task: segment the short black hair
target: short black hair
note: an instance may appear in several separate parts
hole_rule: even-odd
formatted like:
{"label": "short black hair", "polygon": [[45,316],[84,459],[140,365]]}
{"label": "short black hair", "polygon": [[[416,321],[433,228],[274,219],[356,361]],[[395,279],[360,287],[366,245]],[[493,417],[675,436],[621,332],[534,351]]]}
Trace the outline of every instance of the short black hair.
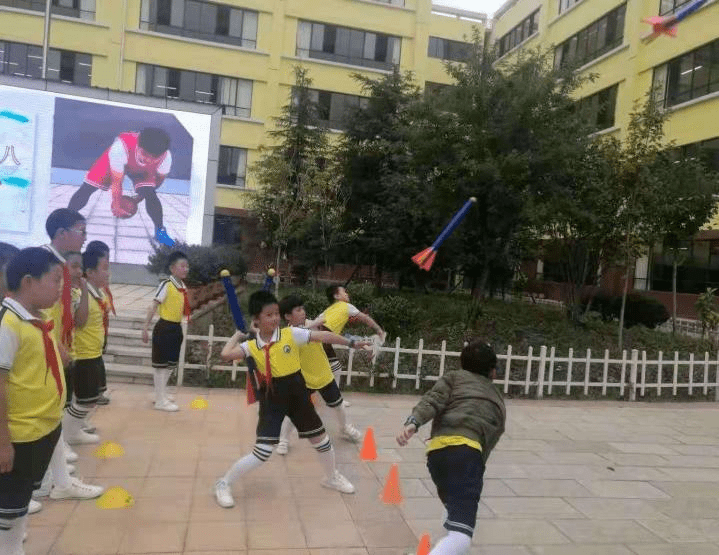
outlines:
{"label": "short black hair", "polygon": [[329,303],[333,303],[335,302],[335,298],[334,298],[337,293],[342,286],[340,285],[332,285],[327,287],[325,292]]}
{"label": "short black hair", "polygon": [[100,251],[109,253],[110,249],[108,245],[102,241],[94,240],[88,243],[86,247],[86,251],[98,250]]}
{"label": "short black hair", "polygon": [[19,290],[21,282],[24,276],[29,275],[36,279],[40,279],[44,274],[48,273],[54,265],[61,265],[60,261],[52,252],[40,247],[30,247],[19,251],[17,255],[7,264],[6,270],[7,286],[9,291],[15,292]]}
{"label": "short black hair", "polygon": [[288,295],[281,299],[279,303],[280,315],[284,318],[288,314],[292,313],[295,308],[304,306],[304,302],[299,296],[295,295]]}
{"label": "short black hair", "polygon": [[168,271],[177,261],[182,260],[189,260],[186,254],[180,251],[173,251],[168,258],[167,265]]}
{"label": "short black hair", "polygon": [[142,130],[139,134],[138,141],[138,145],[149,154],[153,156],[159,156],[169,149],[170,143],[169,135],[162,129],[151,127],[149,127]]}
{"label": "short black hair", "polygon": [[85,222],[85,217],[77,211],[66,208],[60,208],[53,211],[48,217],[46,221],[46,231],[51,240],[55,238],[55,236],[60,229],[69,229],[78,222]]}
{"label": "short black hair", "polygon": [[107,253],[98,249],[93,250],[86,250],[82,255],[82,259],[83,271],[86,272],[90,269],[97,269],[99,263],[101,259],[105,258],[109,255]]}
{"label": "short black hair", "polygon": [[248,306],[250,315],[254,317],[258,316],[266,306],[273,304],[277,304],[278,302],[275,296],[269,292],[260,290],[249,296]]}
{"label": "short black hair", "polygon": [[8,243],[0,242],[0,270],[2,270],[17,253],[20,252],[20,249]]}
{"label": "short black hair", "polygon": [[486,340],[479,338],[471,338],[465,345],[460,354],[460,363],[462,369],[478,374],[489,377],[491,373],[497,366],[497,356],[494,350]]}

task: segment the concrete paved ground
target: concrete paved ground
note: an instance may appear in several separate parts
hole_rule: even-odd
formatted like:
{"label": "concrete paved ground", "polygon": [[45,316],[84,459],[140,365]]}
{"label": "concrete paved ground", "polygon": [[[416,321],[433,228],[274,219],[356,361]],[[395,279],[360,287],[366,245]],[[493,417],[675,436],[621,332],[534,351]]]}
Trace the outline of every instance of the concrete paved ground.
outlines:
{"label": "concrete paved ground", "polygon": [[[177,396],[182,411],[171,415],[151,409],[151,387],[111,383],[112,402],[93,417],[103,439],[119,443],[126,452],[120,459],[100,460],[92,456],[94,447],[79,447],[78,473],[90,482],[125,488],[135,499],[134,507],[102,511],[94,502],[45,501],[44,511],[30,517],[27,555],[146,554],[386,555],[413,552],[423,532],[440,538],[442,509],[424,463],[424,428],[406,449],[397,447],[394,437],[416,399],[408,396],[349,394],[351,419],[360,427],[374,426],[380,458],[378,462],[360,462],[358,446],[336,438],[334,442],[341,471],[356,484],[357,494],[345,495],[320,487],[321,469],[313,449],[295,438],[288,457],[277,456],[235,486],[236,508],[228,510],[217,507],[210,492],[214,481],[240,455],[248,452],[254,440],[256,409],[246,406],[243,391],[182,389]],[[509,400],[507,432],[489,461],[472,553],[487,555],[719,555],[719,406],[711,404],[643,404]],[[404,503],[399,506],[385,506],[378,497],[392,462],[398,462]],[[209,401],[207,411],[190,410],[190,402],[201,394]],[[338,427],[326,408],[320,411],[333,437]]]}

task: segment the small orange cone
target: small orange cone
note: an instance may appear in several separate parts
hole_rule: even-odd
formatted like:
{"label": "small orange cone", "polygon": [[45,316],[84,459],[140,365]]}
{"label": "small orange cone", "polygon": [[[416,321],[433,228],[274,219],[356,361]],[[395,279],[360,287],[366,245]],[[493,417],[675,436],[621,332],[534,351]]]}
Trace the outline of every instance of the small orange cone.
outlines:
{"label": "small orange cone", "polygon": [[387,477],[386,482],[381,499],[386,504],[392,504],[396,505],[401,504],[403,500],[400,489],[399,480],[398,466],[395,462],[391,467]]}
{"label": "small orange cone", "polygon": [[428,555],[431,549],[430,540],[430,535],[425,533],[421,538],[415,555]]}
{"label": "small orange cone", "polygon": [[360,456],[361,460],[368,461],[373,461],[377,460],[377,453],[373,430],[373,427],[368,427],[365,435],[362,447],[360,452]]}

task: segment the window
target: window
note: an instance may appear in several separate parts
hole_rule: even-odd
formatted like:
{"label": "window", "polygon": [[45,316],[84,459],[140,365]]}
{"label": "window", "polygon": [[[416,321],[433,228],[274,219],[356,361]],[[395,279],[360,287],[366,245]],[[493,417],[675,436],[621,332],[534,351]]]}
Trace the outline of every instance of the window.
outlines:
{"label": "window", "polygon": [[453,61],[462,62],[470,57],[472,48],[472,44],[430,36],[429,38],[428,55],[430,57]]}
{"label": "window", "polygon": [[579,99],[578,105],[581,112],[586,116],[588,121],[597,131],[613,127],[614,125],[616,104],[618,85],[614,85],[580,100]]}
{"label": "window", "polygon": [[680,56],[654,69],[653,83],[654,89],[659,101],[663,100],[665,108],[672,106],[719,91],[719,39],[715,41]]}
{"label": "window", "polygon": [[138,64],[136,80],[136,92],[144,95],[178,99],[188,101],[219,105],[223,107],[223,114],[251,118],[252,89],[253,85],[251,80],[240,79],[203,73],[142,64]]}
{"label": "window", "polygon": [[243,228],[247,228],[248,224],[247,220],[239,217],[220,214],[215,213],[214,221],[213,244],[225,245],[242,243]]}
{"label": "window", "polygon": [[[719,240],[703,240],[693,239],[679,243],[680,253],[686,257],[685,261],[677,267],[677,292],[682,293],[703,293],[706,289],[719,287]],[[672,249],[666,246],[660,245],[653,249],[651,271],[651,289],[661,291],[672,291],[673,255]]]}
{"label": "window", "polygon": [[[95,0],[52,0],[52,13],[54,14],[90,20],[94,20],[95,16]],[[46,4],[45,0],[0,0],[0,6],[5,6],[17,8],[44,12],[46,8]]]}
{"label": "window", "polygon": [[316,104],[318,117],[321,125],[338,130],[346,130],[348,118],[357,110],[366,107],[368,100],[364,97],[328,91],[318,90],[309,90],[310,100]]}
{"label": "window", "polygon": [[[53,49],[49,49],[47,63],[47,79],[84,86],[91,86],[92,55]],[[39,79],[42,77],[42,47],[18,43],[0,41],[0,74]]]}
{"label": "window", "polygon": [[433,82],[427,81],[425,83],[424,91],[425,97],[435,97],[440,95],[454,86],[452,85]]}
{"label": "window", "polygon": [[539,8],[531,14],[499,39],[499,56],[502,56],[526,40],[531,36],[538,31]]}
{"label": "window", "polygon": [[217,181],[218,184],[228,185],[241,188],[245,188],[247,153],[246,149],[228,146],[220,146]]}
{"label": "window", "polygon": [[401,39],[398,37],[324,24],[300,21],[298,27],[296,56],[303,58],[313,58],[380,69],[389,70],[399,64]]}
{"label": "window", "polygon": [[565,11],[571,7],[582,1],[580,0],[559,0],[559,13],[561,13]]}
{"label": "window", "polygon": [[699,158],[704,164],[708,170],[719,172],[719,137],[705,140],[700,142],[683,145],[675,149],[681,157],[688,158]]}
{"label": "window", "polygon": [[660,6],[659,15],[670,15],[675,13],[679,9],[689,3],[692,0],[660,0]]}
{"label": "window", "polygon": [[140,28],[161,33],[177,35],[216,42],[221,42],[255,49],[257,44],[258,12],[225,5],[195,0],[142,0]]}
{"label": "window", "polygon": [[581,66],[597,58],[605,53],[622,44],[626,4],[622,4],[588,26],[555,48],[555,67],[559,68],[571,65]]}

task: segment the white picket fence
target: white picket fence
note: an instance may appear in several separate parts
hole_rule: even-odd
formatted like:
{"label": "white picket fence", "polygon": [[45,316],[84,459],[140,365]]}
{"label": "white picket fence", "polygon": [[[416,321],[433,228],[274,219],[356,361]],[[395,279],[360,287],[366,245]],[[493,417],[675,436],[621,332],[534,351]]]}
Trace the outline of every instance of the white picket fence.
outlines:
{"label": "white picket fence", "polygon": [[[606,396],[609,390],[618,390],[619,396],[624,397],[627,391],[631,402],[653,391],[660,398],[669,390],[670,397],[677,397],[679,390],[686,389],[689,396],[699,393],[704,396],[709,396],[711,388],[715,402],[719,402],[719,353],[712,359],[707,351],[701,358],[689,353],[689,358],[681,358],[677,351],[665,359],[663,352],[659,352],[656,359],[648,359],[646,351],[623,351],[621,358],[612,358],[606,349],[601,357],[594,355],[590,349],[578,354],[571,347],[566,356],[560,356],[554,347],[541,346],[537,351],[530,346],[526,354],[515,354],[511,344],[504,353],[498,353],[498,375],[495,383],[501,385],[505,394],[510,392],[510,386],[515,386],[525,395],[541,398],[545,395],[581,393],[586,396],[592,391],[601,390],[601,395]],[[399,380],[412,380],[417,391],[423,382],[437,381],[444,373],[449,359],[458,359],[460,351],[448,351],[444,340],[439,350],[424,348],[424,340],[420,339],[417,348],[401,347],[401,338],[397,338],[393,346],[376,347],[375,363],[378,359],[384,364],[372,365],[371,369],[357,370],[357,357],[366,357],[368,353],[340,346],[334,348],[349,350],[346,366],[341,373],[349,386],[355,378],[369,378],[369,386],[373,387],[377,378],[389,378],[394,390]],[[185,370],[206,370],[231,372],[231,380],[236,381],[238,372],[246,373],[246,366],[241,366],[234,362],[228,365],[214,365],[211,360],[214,346],[225,344],[230,338],[214,336],[214,325],[209,326],[208,335],[187,335],[187,327],[184,323],[185,340],[182,346],[178,371],[178,385],[182,385]],[[208,356],[203,364],[185,362],[187,342],[206,342]],[[437,356],[436,375],[423,371],[423,363]],[[410,355],[411,361],[400,362],[401,355]],[[392,361],[391,368],[382,370],[388,360]]]}

